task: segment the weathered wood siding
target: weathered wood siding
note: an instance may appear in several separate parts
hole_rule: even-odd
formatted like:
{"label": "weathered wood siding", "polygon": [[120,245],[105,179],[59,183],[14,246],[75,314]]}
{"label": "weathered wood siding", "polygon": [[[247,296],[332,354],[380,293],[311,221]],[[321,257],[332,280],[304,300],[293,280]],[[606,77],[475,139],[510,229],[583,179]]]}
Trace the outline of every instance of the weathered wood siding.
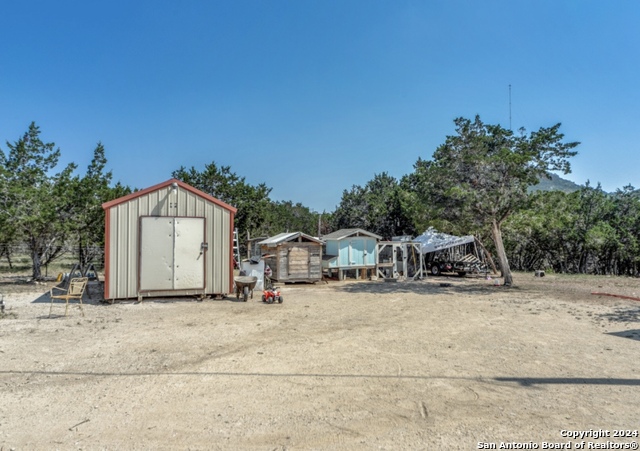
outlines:
{"label": "weathered wood siding", "polygon": [[275,257],[267,258],[266,261],[272,269],[272,278],[280,282],[314,282],[322,279],[322,246],[316,243],[302,242],[290,242],[280,244],[275,251]]}

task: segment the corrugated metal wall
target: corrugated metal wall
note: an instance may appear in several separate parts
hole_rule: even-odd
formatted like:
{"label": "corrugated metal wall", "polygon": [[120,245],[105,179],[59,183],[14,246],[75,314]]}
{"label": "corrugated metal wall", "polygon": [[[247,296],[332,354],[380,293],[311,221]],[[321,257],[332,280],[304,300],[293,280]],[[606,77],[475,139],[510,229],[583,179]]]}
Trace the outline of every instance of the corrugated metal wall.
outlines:
{"label": "corrugated metal wall", "polygon": [[[231,221],[231,212],[181,187],[175,190],[169,185],[109,208],[108,216],[109,220],[108,228],[109,258],[108,265],[109,276],[107,293],[110,299],[134,298],[138,296],[138,286],[139,220],[140,216],[204,217],[206,221],[206,240],[208,244],[206,255],[206,294],[228,294],[231,290],[229,283],[232,269],[230,265]],[[196,292],[154,292],[153,296],[165,296],[199,294]]]}

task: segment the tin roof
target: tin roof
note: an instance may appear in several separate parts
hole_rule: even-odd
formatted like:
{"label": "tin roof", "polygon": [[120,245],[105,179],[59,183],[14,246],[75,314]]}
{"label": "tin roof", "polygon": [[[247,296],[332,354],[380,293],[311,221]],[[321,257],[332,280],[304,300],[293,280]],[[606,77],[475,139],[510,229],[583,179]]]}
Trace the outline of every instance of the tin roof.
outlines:
{"label": "tin roof", "polygon": [[382,239],[382,237],[373,233],[364,230],[359,228],[352,228],[350,229],[342,229],[323,236],[322,239],[325,240],[329,239],[332,240],[342,240],[342,239],[354,236],[366,236],[378,239]]}
{"label": "tin roof", "polygon": [[276,246],[284,242],[291,241],[300,237],[307,241],[315,242],[319,244],[324,244],[321,240],[301,232],[285,232],[266,239],[257,243],[260,245],[272,246]]}
{"label": "tin roof", "polygon": [[219,206],[236,214],[237,209],[206,193],[195,188],[188,184],[177,179],[171,179],[166,181],[142,190],[134,192],[130,194],[110,201],[102,204],[102,208],[106,210],[112,207],[129,201],[136,198],[157,190],[162,189],[175,183],[178,187],[182,188]]}

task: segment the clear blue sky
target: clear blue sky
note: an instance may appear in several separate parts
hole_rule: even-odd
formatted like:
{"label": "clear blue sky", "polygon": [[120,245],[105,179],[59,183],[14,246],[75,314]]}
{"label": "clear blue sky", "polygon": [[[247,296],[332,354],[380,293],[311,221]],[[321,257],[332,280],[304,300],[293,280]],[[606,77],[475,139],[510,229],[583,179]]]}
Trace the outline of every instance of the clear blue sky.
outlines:
{"label": "clear blue sky", "polygon": [[640,96],[640,1],[489,0],[485,1],[295,0],[171,1],[159,0],[59,1],[2,0],[0,4],[0,148],[20,138],[32,120],[40,126],[43,139],[61,148],[64,162],[75,161],[83,172],[98,141],[103,142],[115,180],[142,189],[165,180],[180,166],[201,168],[211,161],[228,166],[252,184],[264,182],[273,188],[272,199],[298,201],[318,211],[335,209],[345,188],[365,183],[383,170],[398,178],[410,172],[417,157],[428,158],[453,130],[453,118],[480,115],[485,122],[510,126],[509,88],[512,84],[511,128],[525,127],[529,131],[561,122],[567,140],[582,142],[569,179],[581,184],[599,181],[608,192],[630,183],[639,188]]}

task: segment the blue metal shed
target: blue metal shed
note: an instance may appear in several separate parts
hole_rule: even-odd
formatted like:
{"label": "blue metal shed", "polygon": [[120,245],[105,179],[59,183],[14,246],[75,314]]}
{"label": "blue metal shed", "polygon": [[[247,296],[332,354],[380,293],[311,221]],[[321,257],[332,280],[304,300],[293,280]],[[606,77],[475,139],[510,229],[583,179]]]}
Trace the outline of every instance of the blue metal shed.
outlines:
{"label": "blue metal shed", "polygon": [[342,229],[322,237],[326,244],[326,251],[323,260],[323,268],[330,273],[337,271],[339,280],[344,279],[344,272],[350,270],[355,270],[356,274],[356,278],[360,278],[361,270],[364,270],[365,276],[371,269],[374,275],[377,262],[376,253],[376,244],[382,237],[370,232],[357,228],[353,229]]}

